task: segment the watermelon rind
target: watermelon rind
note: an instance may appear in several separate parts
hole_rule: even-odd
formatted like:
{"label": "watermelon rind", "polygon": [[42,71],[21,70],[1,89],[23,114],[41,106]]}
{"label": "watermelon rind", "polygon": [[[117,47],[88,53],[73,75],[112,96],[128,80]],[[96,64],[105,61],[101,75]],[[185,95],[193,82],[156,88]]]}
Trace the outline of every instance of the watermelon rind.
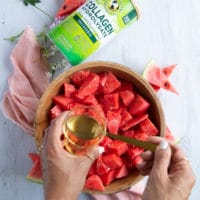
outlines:
{"label": "watermelon rind", "polygon": [[144,71],[143,72],[142,76],[147,80],[147,77],[148,73],[152,68],[155,64],[155,60],[153,59],[151,59],[145,67]]}
{"label": "watermelon rind", "polygon": [[26,178],[27,180],[40,184],[44,183],[43,182],[43,180],[38,178],[35,178],[29,175],[27,175]]}

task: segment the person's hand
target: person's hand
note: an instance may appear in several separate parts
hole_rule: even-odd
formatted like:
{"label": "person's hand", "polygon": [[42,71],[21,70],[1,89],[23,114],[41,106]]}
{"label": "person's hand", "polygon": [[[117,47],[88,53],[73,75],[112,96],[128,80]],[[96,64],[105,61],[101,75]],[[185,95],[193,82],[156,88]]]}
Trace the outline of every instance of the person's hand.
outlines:
{"label": "person's hand", "polygon": [[164,200],[162,199],[169,200],[187,200],[194,185],[195,181],[195,177],[189,162],[185,156],[182,150],[176,145],[171,142],[168,142],[158,137],[153,137],[149,140],[159,144],[154,154],[149,151],[144,152],[141,156],[142,156],[143,160],[137,167],[142,175],[150,175],[143,195],[143,200]]}
{"label": "person's hand", "polygon": [[90,151],[87,155],[83,156],[76,156],[71,154],[64,150],[61,140],[62,130],[63,124],[66,114],[66,112],[60,115],[59,117],[52,121],[50,126],[45,132],[43,144],[41,151],[42,168],[43,172],[44,190],[46,200],[66,200],[68,199],[73,200],[78,198],[78,196],[81,192],[84,185],[87,173],[93,161],[95,160],[99,153],[99,149],[97,147]]}

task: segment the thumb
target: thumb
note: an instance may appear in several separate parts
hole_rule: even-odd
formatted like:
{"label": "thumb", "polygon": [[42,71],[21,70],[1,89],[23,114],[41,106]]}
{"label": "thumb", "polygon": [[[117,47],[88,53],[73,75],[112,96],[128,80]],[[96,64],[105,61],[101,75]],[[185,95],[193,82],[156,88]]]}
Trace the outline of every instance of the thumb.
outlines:
{"label": "thumb", "polygon": [[170,164],[171,158],[171,149],[167,141],[166,140],[162,140],[158,146],[155,152],[154,161],[152,169],[152,173],[155,173],[165,175],[167,176],[168,174],[168,169]]}

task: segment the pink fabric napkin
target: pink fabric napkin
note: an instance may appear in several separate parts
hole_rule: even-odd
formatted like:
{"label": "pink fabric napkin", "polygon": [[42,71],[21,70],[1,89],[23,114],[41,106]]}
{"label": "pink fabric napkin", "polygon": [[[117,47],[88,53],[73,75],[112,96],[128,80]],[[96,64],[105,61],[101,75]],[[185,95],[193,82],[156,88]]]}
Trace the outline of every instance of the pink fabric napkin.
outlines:
{"label": "pink fabric napkin", "polygon": [[[12,75],[8,78],[8,91],[4,95],[2,102],[2,108],[3,112],[7,118],[11,120],[19,126],[26,132],[33,135],[34,130],[33,126],[34,118],[37,106],[40,98],[45,90],[48,86],[49,82],[48,78],[46,74],[47,70],[47,63],[41,59],[41,55],[40,52],[41,48],[36,40],[32,29],[29,26],[24,32],[16,46],[13,51],[11,55],[11,59],[13,66],[13,71]],[[140,200],[144,189],[144,184],[138,183],[129,190],[110,195],[96,195],[92,197],[96,200]]]}
{"label": "pink fabric napkin", "polygon": [[13,51],[10,58],[13,65],[13,72],[8,80],[8,85],[9,89],[4,95],[2,102],[2,108],[3,112],[7,118],[11,120],[22,128],[26,132],[33,135],[34,128],[33,127],[34,118],[36,110],[39,100],[43,93],[46,88],[48,87],[49,83],[48,77],[46,76],[47,68],[47,64],[43,59],[42,61],[40,52],[41,48],[35,38],[33,31],[30,27],[27,27]]}

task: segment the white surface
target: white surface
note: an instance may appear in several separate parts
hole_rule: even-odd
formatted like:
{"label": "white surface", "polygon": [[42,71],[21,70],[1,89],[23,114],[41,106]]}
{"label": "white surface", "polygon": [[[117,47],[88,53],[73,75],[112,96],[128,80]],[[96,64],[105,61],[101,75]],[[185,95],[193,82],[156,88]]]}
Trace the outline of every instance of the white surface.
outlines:
{"label": "white surface", "polygon": [[[167,0],[153,0],[149,1],[141,0],[136,1],[141,11],[141,19],[130,27],[123,31],[118,37],[92,56],[87,60],[108,60],[122,63],[141,73],[150,58],[154,58],[160,66],[176,63],[179,65],[171,78],[171,82],[175,85],[180,94],[179,96],[167,92],[161,91],[159,95],[165,111],[167,122],[172,131],[179,137],[183,136],[183,146],[186,150],[191,162],[193,168],[197,177],[197,181],[191,195],[190,200],[195,200],[199,199],[200,190],[199,173],[200,155],[199,157],[200,145],[200,108],[199,104],[200,98],[200,91],[199,87],[200,81],[200,4],[199,0],[175,0],[171,1]],[[43,199],[43,195],[42,186],[26,181],[25,177],[31,165],[31,161],[27,158],[27,153],[35,151],[33,139],[27,135],[19,128],[9,121],[0,112],[0,199],[5,200],[9,200],[13,199],[18,200],[38,200]],[[14,45],[2,39],[14,35],[24,29],[28,24],[32,26],[36,32],[40,31],[44,25],[49,23],[49,19],[30,6],[25,8],[19,0],[1,0],[0,13],[0,86],[1,98],[7,87],[7,78],[12,71],[12,67],[9,58],[10,53]],[[53,16],[63,0],[42,0],[42,3],[38,5],[43,8]],[[82,195],[82,199],[87,198]]]}

